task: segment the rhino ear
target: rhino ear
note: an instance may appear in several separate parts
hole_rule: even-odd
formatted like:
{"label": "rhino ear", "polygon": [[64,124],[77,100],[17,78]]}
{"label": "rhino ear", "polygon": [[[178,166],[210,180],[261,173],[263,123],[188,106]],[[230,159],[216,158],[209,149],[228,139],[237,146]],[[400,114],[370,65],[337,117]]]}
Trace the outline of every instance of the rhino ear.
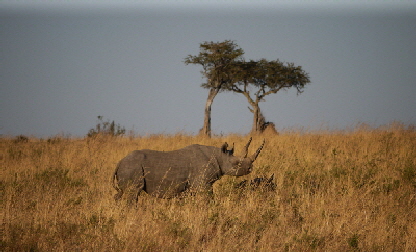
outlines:
{"label": "rhino ear", "polygon": [[222,146],[221,149],[222,153],[227,153],[227,151],[228,145],[226,141]]}

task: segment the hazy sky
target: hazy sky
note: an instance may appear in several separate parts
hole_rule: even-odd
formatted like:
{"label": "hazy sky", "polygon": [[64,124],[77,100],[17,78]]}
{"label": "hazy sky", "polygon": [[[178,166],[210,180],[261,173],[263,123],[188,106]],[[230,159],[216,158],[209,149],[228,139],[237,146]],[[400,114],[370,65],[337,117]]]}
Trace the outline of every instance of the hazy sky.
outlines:
{"label": "hazy sky", "polygon": [[[260,106],[267,120],[275,123],[278,129],[300,128],[317,129],[324,127],[339,129],[350,127],[359,122],[365,122],[375,126],[398,120],[407,124],[416,122],[416,1],[406,1],[236,1],[94,1],[25,1],[0,1],[0,134],[7,135],[23,134],[44,137],[63,133],[82,137],[95,125],[98,114],[140,134],[188,132],[195,133],[202,127],[204,107],[208,91],[199,86],[202,82],[201,67],[183,64],[185,56],[199,54],[199,44],[205,41],[234,40],[245,52],[245,59],[278,59],[299,65],[310,74],[311,83],[299,97],[294,90],[268,96]],[[221,93],[215,98],[212,109],[212,124],[214,133],[248,133],[251,128],[252,117],[245,96],[231,93]]]}

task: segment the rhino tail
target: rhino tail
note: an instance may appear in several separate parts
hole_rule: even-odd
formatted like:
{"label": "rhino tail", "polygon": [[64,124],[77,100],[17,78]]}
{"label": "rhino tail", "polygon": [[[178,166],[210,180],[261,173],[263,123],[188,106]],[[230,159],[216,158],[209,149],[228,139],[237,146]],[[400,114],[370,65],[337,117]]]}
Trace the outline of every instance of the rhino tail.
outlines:
{"label": "rhino tail", "polygon": [[115,200],[119,200],[122,196],[123,195],[123,191],[118,185],[117,176],[117,172],[119,168],[119,164],[118,164],[114,172],[113,171],[112,181],[112,185],[115,190],[117,190],[117,194],[114,196]]}

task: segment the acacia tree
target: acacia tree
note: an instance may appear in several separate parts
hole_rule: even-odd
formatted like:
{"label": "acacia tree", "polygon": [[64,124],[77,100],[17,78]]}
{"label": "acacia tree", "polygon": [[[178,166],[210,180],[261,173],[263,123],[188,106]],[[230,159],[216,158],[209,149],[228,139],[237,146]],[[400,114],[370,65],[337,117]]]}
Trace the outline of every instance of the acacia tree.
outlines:
{"label": "acacia tree", "polygon": [[190,55],[186,57],[184,62],[186,65],[191,64],[198,64],[203,67],[202,74],[206,79],[206,82],[201,85],[204,88],[209,89],[208,95],[205,106],[204,124],[200,133],[209,137],[211,136],[211,107],[214,99],[217,94],[222,91],[229,90],[232,83],[230,75],[231,66],[239,60],[244,53],[245,52],[232,41],[226,40],[222,42],[205,42],[200,44],[200,53],[195,56]]}
{"label": "acacia tree", "polygon": [[253,115],[252,133],[260,133],[263,125],[261,125],[261,113],[259,105],[259,102],[264,101],[265,96],[276,93],[281,90],[286,90],[290,88],[296,88],[298,94],[302,93],[304,86],[310,82],[309,75],[299,66],[295,66],[294,63],[283,63],[278,60],[272,61],[262,59],[258,61],[252,61],[246,62],[242,61],[234,63],[231,71],[232,73],[232,85],[227,86],[228,90],[243,94],[247,99],[250,106],[249,108]]}

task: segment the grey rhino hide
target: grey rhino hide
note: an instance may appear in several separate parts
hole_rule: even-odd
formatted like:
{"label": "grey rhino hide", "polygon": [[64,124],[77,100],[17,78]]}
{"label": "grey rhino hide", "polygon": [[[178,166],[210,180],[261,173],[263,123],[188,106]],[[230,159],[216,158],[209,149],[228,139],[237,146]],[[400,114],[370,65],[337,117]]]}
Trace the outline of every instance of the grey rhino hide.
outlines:
{"label": "grey rhino hide", "polygon": [[257,157],[264,145],[264,141],[253,156],[247,158],[247,150],[251,141],[251,137],[245,148],[245,154],[242,158],[233,156],[233,149],[227,150],[228,144],[226,143],[220,148],[195,144],[177,150],[165,152],[145,149],[133,151],[119,162],[113,176],[113,186],[119,192],[113,197],[118,201],[126,190],[129,202],[135,201],[142,190],[153,196],[167,198],[176,196],[182,192],[189,190],[195,191],[206,190],[212,190],[212,184],[224,175],[239,176],[249,174],[252,169],[252,164]]}

